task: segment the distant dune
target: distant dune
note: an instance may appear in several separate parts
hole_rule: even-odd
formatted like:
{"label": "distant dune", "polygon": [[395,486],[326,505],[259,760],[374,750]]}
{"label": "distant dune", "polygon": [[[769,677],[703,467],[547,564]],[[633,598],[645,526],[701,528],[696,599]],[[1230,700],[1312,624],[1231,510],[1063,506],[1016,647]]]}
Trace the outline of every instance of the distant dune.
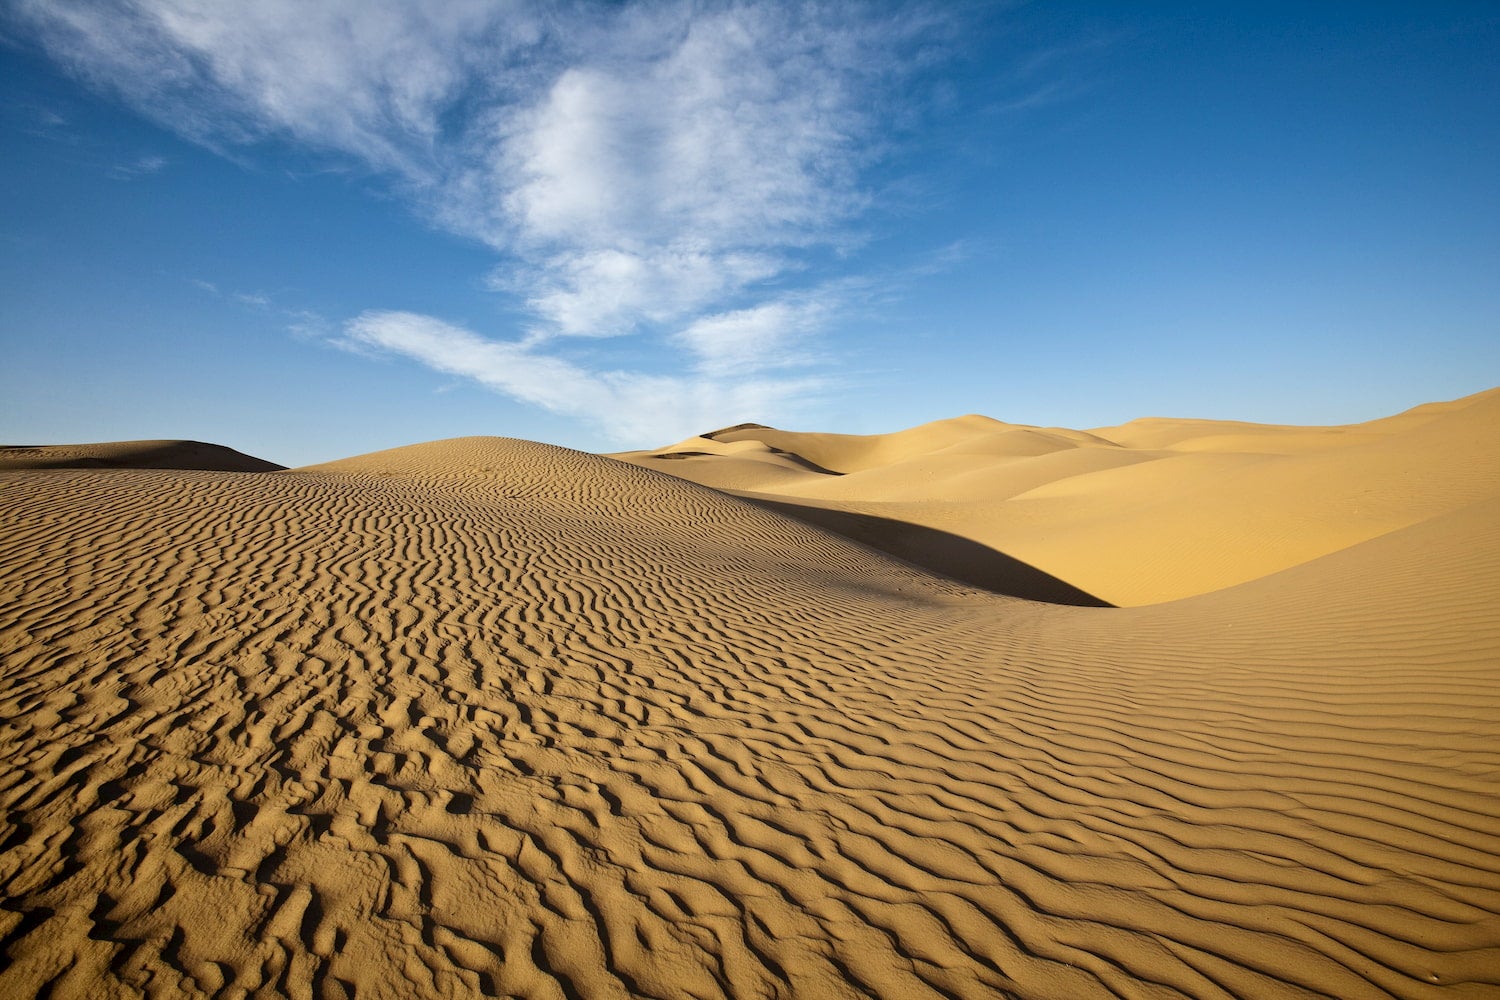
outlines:
{"label": "distant dune", "polygon": [[0,445],[0,470],[28,470],[59,468],[128,468],[255,472],[277,471],[285,467],[221,446],[194,441],[172,440],[153,440],[64,445]]}
{"label": "distant dune", "polygon": [[[1032,575],[1115,605],[1141,605],[1192,596],[1271,574],[1500,494],[1500,389],[1461,400],[1422,406],[1397,416],[1355,425],[1320,428],[1152,418],[1087,432],[1018,426],[972,415],[885,435],[859,436],[800,433],[753,426],[616,457],[765,503],[962,580],[1023,596],[1049,599],[1023,582],[1007,586],[1005,565],[1024,564]],[[861,530],[874,520],[889,530]]]}
{"label": "distant dune", "polygon": [[738,427],[618,460],[508,438],[457,438],[281,472],[49,467],[0,471],[0,996],[115,996],[681,998],[1497,997],[1500,976],[1500,391],[1347,428],[1306,428],[1153,420],[1087,432],[1013,425],[973,416],[867,438]]}

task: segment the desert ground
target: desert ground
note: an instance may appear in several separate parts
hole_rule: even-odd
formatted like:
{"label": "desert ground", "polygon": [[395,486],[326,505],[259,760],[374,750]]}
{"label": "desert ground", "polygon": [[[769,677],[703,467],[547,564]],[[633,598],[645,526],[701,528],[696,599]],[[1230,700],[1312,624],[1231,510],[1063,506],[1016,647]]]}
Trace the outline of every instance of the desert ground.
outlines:
{"label": "desert ground", "polygon": [[1500,389],[1362,424],[1312,428],[1156,418],[1082,432],[966,417],[861,438],[740,425],[651,451],[601,456],[497,436],[439,440],[295,470],[194,441],[6,447],[0,463],[0,997],[700,998],[1500,997]]}

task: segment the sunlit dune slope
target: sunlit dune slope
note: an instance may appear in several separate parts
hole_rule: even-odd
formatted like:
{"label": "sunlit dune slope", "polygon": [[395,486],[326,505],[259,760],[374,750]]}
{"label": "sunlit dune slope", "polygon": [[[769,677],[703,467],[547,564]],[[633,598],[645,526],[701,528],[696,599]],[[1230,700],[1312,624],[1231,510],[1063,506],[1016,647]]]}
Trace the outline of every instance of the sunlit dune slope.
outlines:
{"label": "sunlit dune slope", "polygon": [[1500,675],[1500,543],[1495,504],[1483,498],[1261,580],[1161,606],[1112,610],[1029,603],[971,589],[733,497],[612,460],[514,440],[477,438],[421,445],[279,474],[68,470],[0,473],[0,946],[0,995],[426,997],[1491,997],[1500,989]]}
{"label": "sunlit dune slope", "polygon": [[[888,435],[854,438],[748,428],[651,452],[633,452],[618,457],[716,487],[780,503],[784,513],[808,507],[818,523],[833,527],[830,511],[953,535],[1114,605],[1140,605],[1181,598],[1258,578],[1500,494],[1500,389],[1463,399],[1423,406],[1393,417],[1343,427],[1293,427],[1153,418],[1089,432],[1017,427],[971,416]],[[891,551],[962,579],[981,581],[988,572],[970,548],[962,560],[914,555],[898,530]],[[821,472],[795,464],[813,454]],[[688,458],[663,457],[694,451]]]}
{"label": "sunlit dune slope", "polygon": [[0,445],[0,470],[63,468],[133,468],[186,469],[250,472],[276,471],[283,467],[223,446],[194,441],[170,440],[151,440],[67,445]]}

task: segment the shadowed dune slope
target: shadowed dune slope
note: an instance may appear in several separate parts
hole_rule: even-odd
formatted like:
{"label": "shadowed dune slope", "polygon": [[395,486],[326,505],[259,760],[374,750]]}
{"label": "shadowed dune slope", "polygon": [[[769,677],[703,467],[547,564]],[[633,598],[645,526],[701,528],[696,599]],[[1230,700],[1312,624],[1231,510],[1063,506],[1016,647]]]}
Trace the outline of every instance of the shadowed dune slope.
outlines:
{"label": "shadowed dune slope", "polygon": [[606,459],[508,439],[463,439],[270,475],[163,471],[3,473],[0,534],[0,995],[657,998],[1493,997],[1500,988],[1500,710],[1497,509],[1485,500],[1268,579],[1168,605],[1122,610],[1047,606],[980,593],[710,489]]}
{"label": "shadowed dune slope", "polygon": [[0,446],[0,470],[64,468],[141,468],[257,472],[277,471],[284,467],[219,445],[179,440],[152,440],[63,445],[18,445]]}
{"label": "shadowed dune slope", "polygon": [[[966,539],[1115,605],[1141,605],[1187,597],[1257,579],[1500,494],[1500,389],[1462,399],[1419,407],[1393,417],[1342,427],[1295,427],[1152,418],[1090,432],[1018,427],[971,416],[857,441],[859,462],[845,462],[845,475],[816,474],[791,464],[803,447],[832,461],[828,437],[750,427],[734,432],[731,445],[720,434],[692,457],[667,462],[660,454],[692,450],[692,439],[661,452],[632,452],[619,458],[743,495],[909,525]],[[757,439],[781,452],[773,461],[754,451]],[[953,572],[939,556],[923,563],[938,572]]]}
{"label": "shadowed dune slope", "polygon": [[1004,595],[1049,603],[1089,607],[1109,607],[1105,602],[1027,564],[953,533],[934,530],[917,524],[854,512],[839,506],[788,502],[744,493],[750,503],[812,525],[822,527],[862,544],[937,572],[956,581]]}

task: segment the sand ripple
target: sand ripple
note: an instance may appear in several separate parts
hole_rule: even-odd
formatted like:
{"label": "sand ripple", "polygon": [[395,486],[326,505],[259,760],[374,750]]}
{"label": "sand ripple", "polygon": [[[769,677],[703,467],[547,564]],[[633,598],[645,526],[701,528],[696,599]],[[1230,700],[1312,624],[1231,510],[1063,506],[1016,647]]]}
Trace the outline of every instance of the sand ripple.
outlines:
{"label": "sand ripple", "polygon": [[1500,994],[1500,614],[1500,508],[1487,503],[1242,587],[1162,606],[1124,610],[1042,606],[977,592],[701,487],[593,456],[505,439],[464,439],[279,474],[67,470],[0,474],[0,921],[3,996],[602,997],[1493,997]]}

